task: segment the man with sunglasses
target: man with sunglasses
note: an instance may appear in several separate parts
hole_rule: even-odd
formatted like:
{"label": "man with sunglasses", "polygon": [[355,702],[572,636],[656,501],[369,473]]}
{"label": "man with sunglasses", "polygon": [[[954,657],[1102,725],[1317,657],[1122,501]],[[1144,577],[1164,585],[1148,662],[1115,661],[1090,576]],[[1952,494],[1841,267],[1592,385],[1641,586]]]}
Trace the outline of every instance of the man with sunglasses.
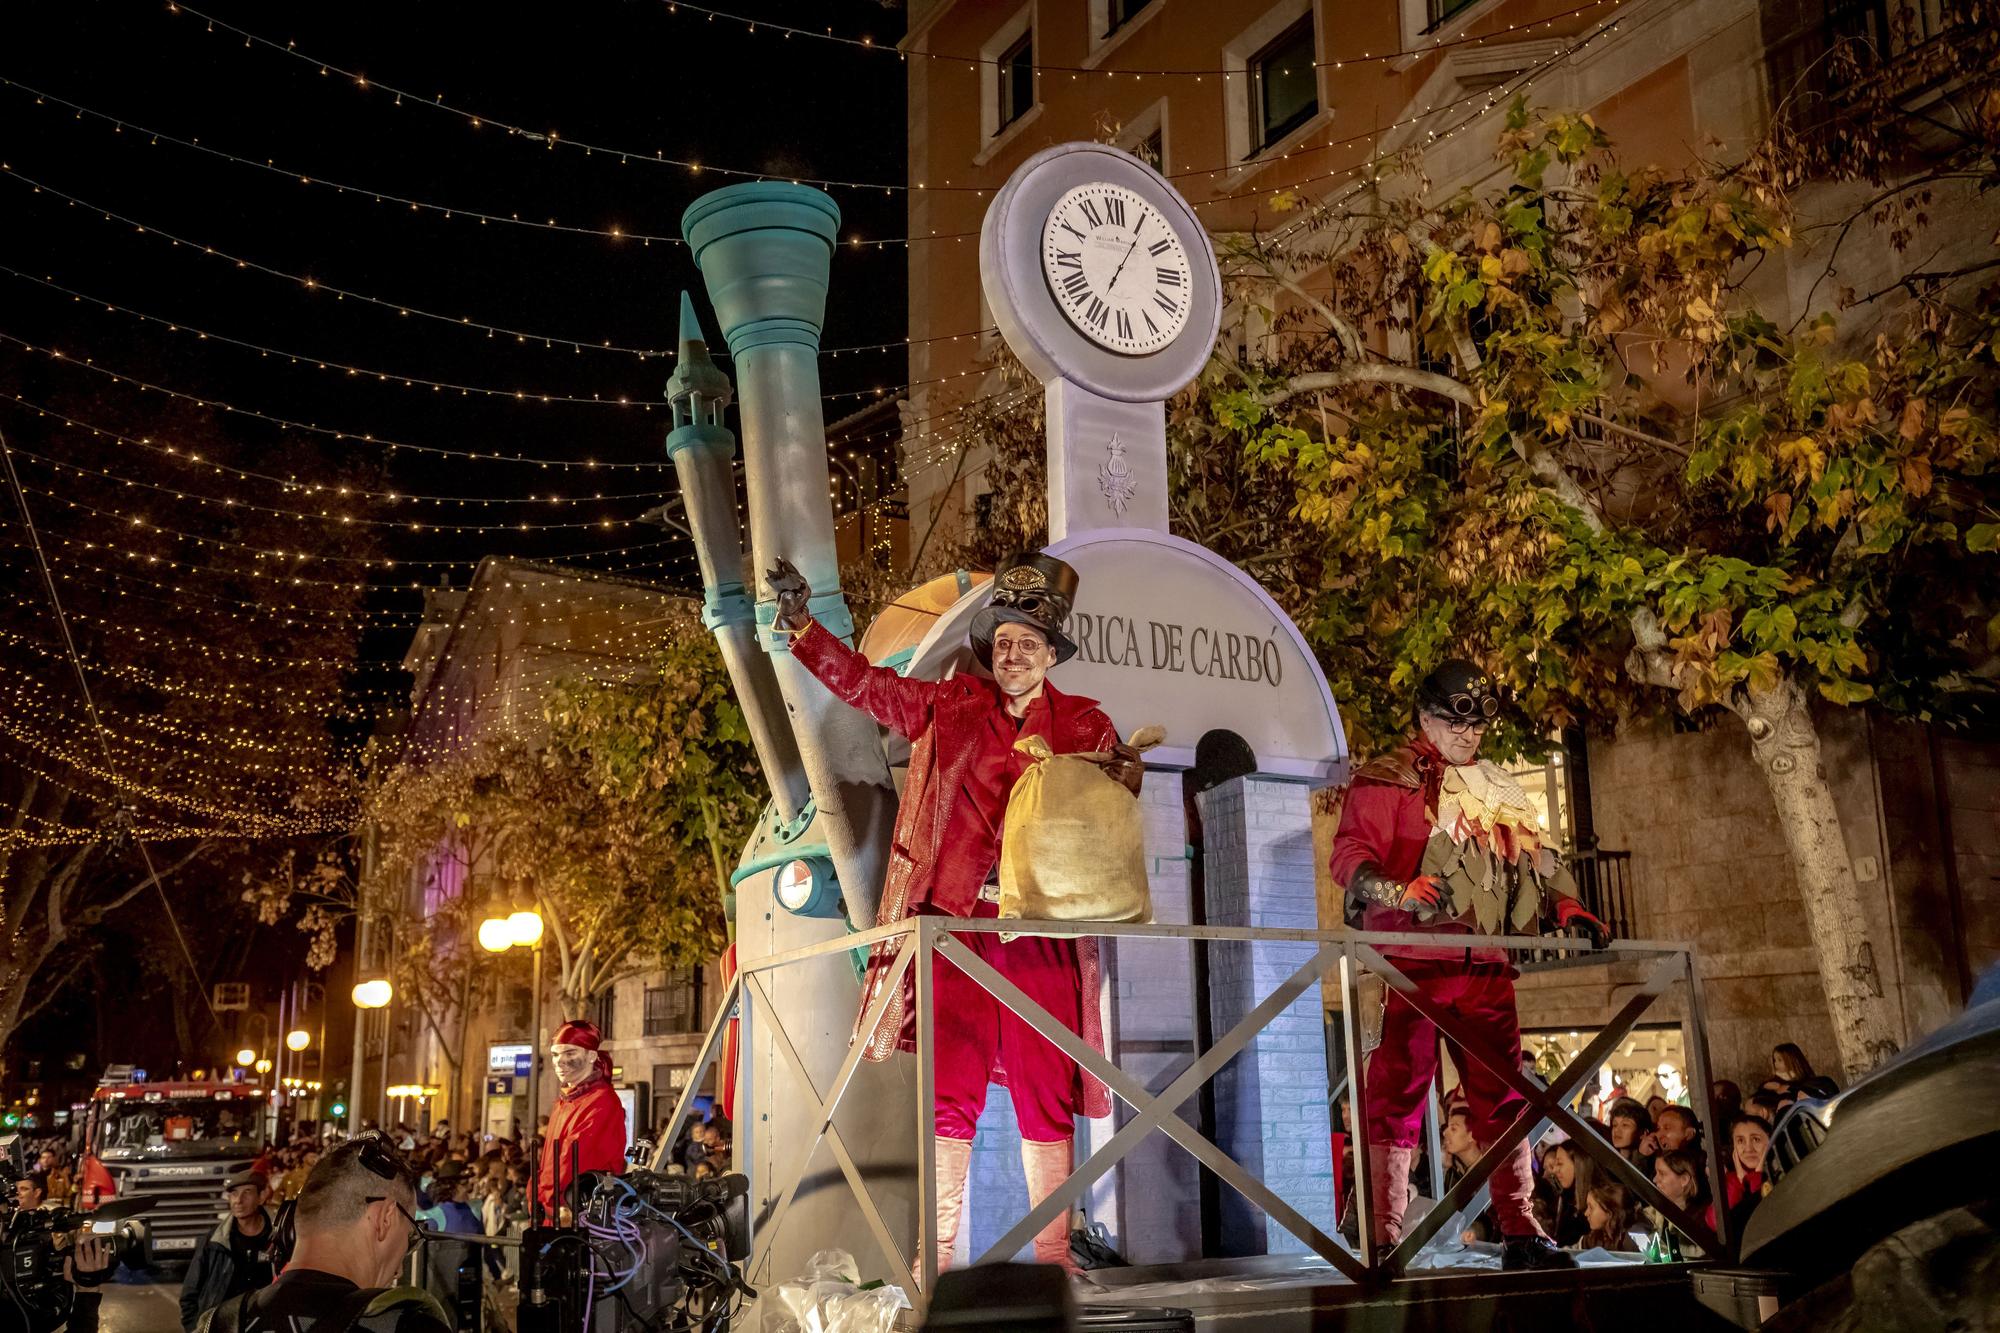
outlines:
{"label": "man with sunglasses", "polygon": [[416,1177],[389,1142],[377,1135],[364,1135],[327,1151],[312,1170],[294,1205],[295,1245],[283,1271],[270,1286],[226,1301],[201,1315],[194,1333],[449,1333],[451,1323],[442,1307],[423,1289],[392,1285],[421,1237],[413,1213],[416,1200]]}
{"label": "man with sunglasses", "polygon": [[[1600,947],[1609,941],[1606,927],[1577,902],[1574,884],[1541,838],[1534,810],[1517,782],[1498,766],[1477,758],[1482,739],[1501,711],[1501,696],[1491,676],[1472,663],[1456,659],[1440,666],[1418,685],[1417,732],[1404,746],[1359,768],[1344,798],[1330,862],[1332,878],[1345,887],[1353,919],[1366,931],[1450,935],[1531,932],[1546,914],[1558,928],[1580,927]],[[1453,1011],[1486,1038],[1484,1060],[1446,1039],[1464,1086],[1473,1138],[1481,1145],[1493,1143],[1526,1104],[1493,1070],[1520,1068],[1521,1048],[1510,957],[1501,948],[1382,946],[1382,950],[1432,1004]],[[1370,1220],[1378,1247],[1399,1241],[1425,1097],[1437,1074],[1439,1033],[1434,1024],[1391,990],[1384,1010],[1381,1042],[1368,1061],[1365,1085],[1371,1191]],[[1530,1153],[1525,1141],[1515,1146],[1490,1177],[1492,1214],[1503,1236],[1503,1268],[1574,1268],[1576,1262],[1545,1237],[1532,1215]]]}
{"label": "man with sunglasses", "polygon": [[[792,634],[791,655],[833,693],[913,744],[876,924],[889,924],[919,913],[997,917],[1000,841],[1008,799],[1030,760],[1014,746],[1023,736],[1041,735],[1055,753],[1102,753],[1106,772],[1137,794],[1144,766],[1094,700],[1064,693],[1047,680],[1051,669],[1078,651],[1066,632],[1079,578],[1070,564],[1042,552],[1013,555],[995,572],[989,601],[970,623],[970,649],[987,676],[964,672],[941,681],[914,679],[872,664],[809,615],[810,588],[795,568],[782,558],[766,577],[776,600],[775,627]],[[942,959],[935,970],[937,1219],[939,1268],[949,1266],[961,1215],[975,1129],[991,1084],[1002,1070],[1023,1140],[1023,1162],[1031,1203],[1047,1197],[1073,1170],[1074,1117],[1108,1115],[1109,1091],[974,982]],[[1094,1046],[1103,1049],[1098,993],[1100,970],[1095,940],[1014,939],[982,932],[955,938]],[[871,1060],[915,1047],[908,977],[874,1032],[856,1032]],[[1059,1216],[1034,1240],[1035,1259],[1073,1270],[1066,1217]],[[864,1014],[881,990],[900,940],[873,951],[861,1001]]]}

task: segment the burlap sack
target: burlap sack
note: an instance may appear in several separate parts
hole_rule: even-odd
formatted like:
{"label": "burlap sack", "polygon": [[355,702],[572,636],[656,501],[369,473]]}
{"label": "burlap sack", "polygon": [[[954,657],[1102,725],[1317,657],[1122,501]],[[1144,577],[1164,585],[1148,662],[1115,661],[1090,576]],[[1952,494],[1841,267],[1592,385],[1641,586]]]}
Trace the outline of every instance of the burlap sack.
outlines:
{"label": "burlap sack", "polygon": [[[999,915],[1004,918],[1150,923],[1152,917],[1141,811],[1135,796],[1098,766],[1101,754],[1053,754],[1044,738],[1029,735],[1015,745],[1036,761],[1014,785],[1005,816],[999,874]],[[1129,742],[1142,752],[1162,742],[1165,730],[1154,726],[1140,729]]]}

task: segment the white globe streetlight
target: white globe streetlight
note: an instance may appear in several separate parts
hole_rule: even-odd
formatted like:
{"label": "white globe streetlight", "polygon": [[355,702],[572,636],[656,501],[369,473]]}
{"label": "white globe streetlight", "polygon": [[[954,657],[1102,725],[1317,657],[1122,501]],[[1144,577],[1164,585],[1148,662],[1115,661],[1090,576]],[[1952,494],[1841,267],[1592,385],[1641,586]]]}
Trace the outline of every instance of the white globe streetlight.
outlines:
{"label": "white globe streetlight", "polygon": [[295,1029],[288,1033],[285,1039],[285,1043],[288,1049],[294,1052],[301,1052],[307,1049],[311,1043],[311,1034],[305,1029]]}
{"label": "white globe streetlight", "polygon": [[359,983],[353,987],[352,1000],[357,1007],[365,1009],[376,1009],[386,1007],[393,997],[393,986],[388,979],[378,978]]}
{"label": "white globe streetlight", "polygon": [[512,913],[506,920],[514,944],[523,947],[532,947],[538,944],[543,934],[544,924],[540,913],[531,909]]}

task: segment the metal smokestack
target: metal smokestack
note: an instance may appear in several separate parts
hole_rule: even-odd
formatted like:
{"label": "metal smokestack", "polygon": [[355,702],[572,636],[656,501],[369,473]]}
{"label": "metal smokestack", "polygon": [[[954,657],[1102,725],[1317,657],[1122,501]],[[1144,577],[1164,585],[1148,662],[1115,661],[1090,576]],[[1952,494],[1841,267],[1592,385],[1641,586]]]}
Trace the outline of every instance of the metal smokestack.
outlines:
{"label": "metal smokestack", "polygon": [[755,610],[747,590],[742,528],[737,516],[732,462],[737,441],[721,421],[732,396],[731,382],[710,358],[690,296],[682,293],[678,365],[666,384],[675,424],[665,443],[675,468],[704,586],[703,621],[712,631],[744,714],[752,742],[781,819],[789,826],[806,807],[811,791],[769,657],[758,648]]}
{"label": "metal smokestack", "polygon": [[[810,610],[826,628],[851,642],[854,630],[839,581],[817,358],[839,211],[831,198],[816,189],[779,182],[749,182],[709,193],[688,208],[681,222],[736,365],[754,568],[759,575],[781,555],[790,559],[815,588]],[[790,658],[786,637],[770,630],[775,604],[760,584],[755,618],[787,707],[822,831],[836,868],[850,923],[861,930],[873,925],[884,876],[897,799],[874,722],[832,695]]]}

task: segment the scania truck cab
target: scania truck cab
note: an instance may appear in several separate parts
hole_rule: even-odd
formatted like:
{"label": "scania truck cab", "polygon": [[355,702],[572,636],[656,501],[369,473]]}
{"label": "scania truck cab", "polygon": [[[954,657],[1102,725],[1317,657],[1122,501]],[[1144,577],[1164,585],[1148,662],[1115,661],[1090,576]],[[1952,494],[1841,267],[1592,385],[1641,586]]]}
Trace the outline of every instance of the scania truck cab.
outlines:
{"label": "scania truck cab", "polygon": [[227,1209],[222,1187],[229,1176],[253,1165],[265,1152],[266,1089],[254,1082],[146,1081],[143,1072],[113,1065],[94,1092],[86,1124],[86,1155],[78,1179],[78,1207],[85,1211],[110,1198],[144,1198],[152,1203],[140,1219],[146,1262],[161,1265],[186,1264]]}

